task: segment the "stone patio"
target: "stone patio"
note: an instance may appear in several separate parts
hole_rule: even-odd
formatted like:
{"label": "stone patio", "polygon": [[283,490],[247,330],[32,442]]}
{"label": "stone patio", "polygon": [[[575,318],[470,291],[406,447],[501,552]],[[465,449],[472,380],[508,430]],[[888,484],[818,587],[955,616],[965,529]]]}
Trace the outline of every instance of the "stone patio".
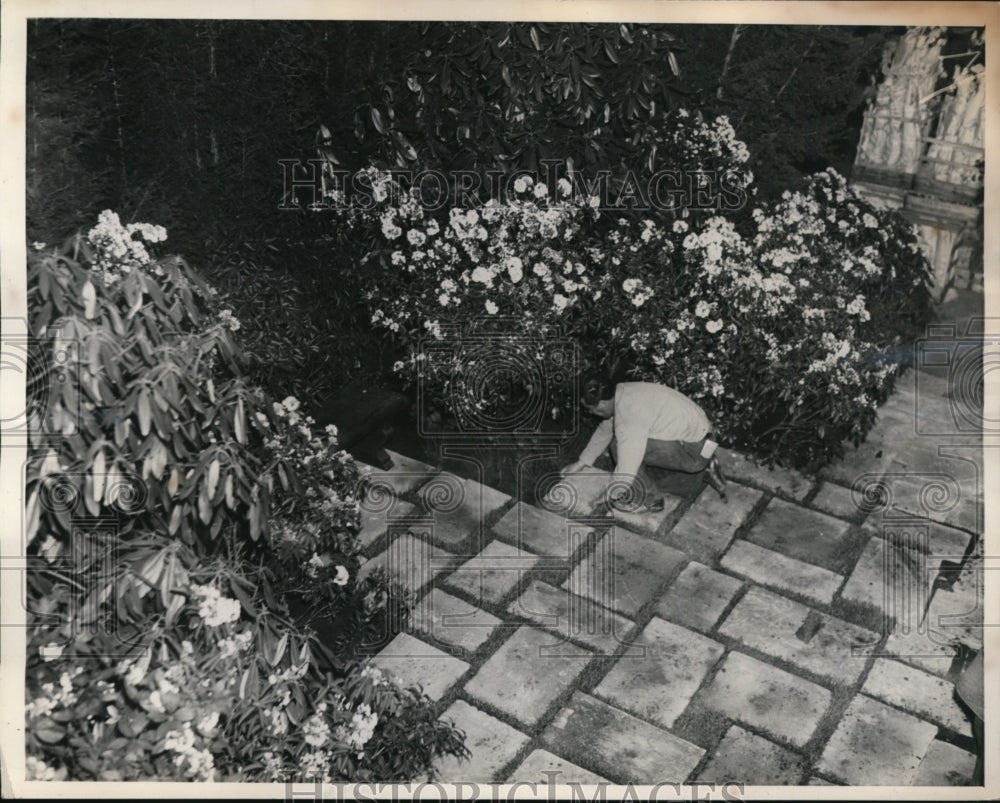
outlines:
{"label": "stone patio", "polygon": [[[566,479],[537,507],[393,453],[396,469],[375,473],[390,501],[366,513],[362,540],[371,556],[364,570],[384,566],[420,596],[406,632],[394,637],[374,660],[408,685],[419,685],[441,704],[440,716],[466,730],[472,761],[442,760],[437,768],[440,781],[646,784],[687,782],[792,785],[961,785],[971,783],[975,749],[968,717],[953,695],[957,655],[946,625],[978,607],[968,589],[941,586],[942,560],[960,562],[977,532],[982,467],[969,462],[973,440],[922,435],[914,416],[947,414],[947,385],[921,376],[919,408],[912,371],[885,406],[869,441],[814,477],[788,469],[769,471],[734,451],[720,455],[732,489],[726,505],[708,488],[687,499],[670,499],[665,513],[589,520],[580,502],[602,475]],[[858,486],[883,477],[893,480],[885,505],[863,504]],[[928,609],[939,612],[929,628]]]}

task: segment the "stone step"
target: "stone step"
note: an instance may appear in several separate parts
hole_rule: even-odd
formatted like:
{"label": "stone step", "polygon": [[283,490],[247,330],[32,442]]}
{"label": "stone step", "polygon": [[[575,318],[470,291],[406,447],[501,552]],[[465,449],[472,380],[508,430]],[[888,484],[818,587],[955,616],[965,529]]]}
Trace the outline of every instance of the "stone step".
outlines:
{"label": "stone step", "polygon": [[931,720],[965,736],[972,737],[971,722],[955,699],[953,683],[920,670],[889,659],[879,658],[873,665],[861,690],[870,696],[899,707],[922,718]]}
{"label": "stone step", "polygon": [[684,553],[646,537],[614,527],[598,538],[591,553],[581,561],[563,585],[570,592],[587,598],[632,618],[647,603],[653,600],[662,585],[686,559]]}
{"label": "stone step", "polygon": [[712,629],[742,585],[741,581],[728,575],[713,570],[697,562],[690,562],[671,584],[664,595],[657,603],[655,610],[658,615],[683,625],[706,632]]}
{"label": "stone step", "polygon": [[709,760],[697,773],[697,782],[713,784],[735,783],[753,785],[798,785],[805,767],[805,759],[799,754],[733,724],[726,733]]}
{"label": "stone step", "polygon": [[857,647],[869,648],[879,641],[880,635],[758,587],[752,587],[737,604],[719,628],[719,632],[769,656],[813,673],[832,682],[849,685],[856,681],[865,667],[866,657],[855,653]]}
{"label": "stone step", "polygon": [[[521,596],[508,606],[508,612],[531,620],[565,640],[580,642],[604,654],[614,653],[622,644],[631,644],[630,638],[634,623],[586,598],[580,597],[567,591],[536,580],[531,583]],[[567,642],[564,647],[567,654],[573,654],[580,649]]]}
{"label": "stone step", "polygon": [[963,786],[972,785],[976,760],[976,756],[949,743],[935,739],[928,748],[912,782],[913,786]]}
{"label": "stone step", "polygon": [[729,502],[724,504],[712,489],[705,489],[670,531],[664,537],[665,542],[703,563],[712,563],[726,550],[737,530],[763,495],[760,491],[731,482],[728,489]]}
{"label": "stone step", "polygon": [[386,450],[394,465],[387,471],[372,466],[369,473],[372,483],[380,488],[386,488],[399,495],[414,491],[420,487],[439,472],[437,468],[414,459],[391,451]]}
{"label": "stone step", "polygon": [[[568,518],[585,518],[589,516],[595,501],[601,498],[612,477],[612,473],[589,467],[563,477],[551,485],[540,503],[545,510]],[[634,490],[636,506],[645,498],[652,499],[662,496],[664,500],[664,510],[654,513],[614,509],[612,513],[616,524],[647,534],[655,534],[665,520],[684,499],[671,494],[662,494],[656,487],[643,490]]]}
{"label": "stone step", "polygon": [[[524,782],[538,784],[548,792],[556,785],[567,784],[595,785],[609,782],[601,776],[574,764],[544,749],[536,749],[529,754],[521,764],[507,778],[506,783]],[[557,795],[552,794],[548,799],[557,799]]]}
{"label": "stone step", "polygon": [[361,529],[359,535],[359,544],[365,549],[378,541],[384,550],[384,538],[392,523],[401,520],[409,520],[420,516],[413,504],[399,499],[393,495],[382,494],[377,498],[369,496],[361,505]]}
{"label": "stone step", "polygon": [[472,755],[466,762],[451,756],[439,758],[435,765],[439,781],[446,783],[464,782],[486,784],[499,780],[496,776],[502,768],[512,761],[529,739],[527,735],[462,700],[457,700],[438,718],[444,722],[450,722],[466,733],[465,745]]}
{"label": "stone step", "polygon": [[829,482],[823,482],[818,492],[812,499],[809,504],[820,511],[839,518],[855,523],[859,523],[865,518],[867,511],[857,503],[850,488]]}
{"label": "stone step", "polygon": [[683,783],[704,755],[705,750],[578,690],[542,734],[542,739],[548,748],[557,754],[574,756],[579,763],[592,769],[616,784]]}
{"label": "stone step", "polygon": [[822,604],[829,604],[844,579],[841,575],[764,548],[745,540],[736,540],[720,561],[723,568],[761,584],[775,587],[780,590],[797,594]]}
{"label": "stone step", "polygon": [[747,540],[778,553],[782,553],[805,563],[816,565],[831,571],[836,571],[842,562],[850,528],[849,523],[823,513],[806,509],[779,499],[774,498],[769,501],[760,518],[745,536]]}
{"label": "stone step", "polygon": [[410,613],[409,628],[420,633],[431,643],[439,642],[458,649],[464,657],[473,654],[503,624],[502,620],[483,610],[437,588],[433,588],[418,601]]}
{"label": "stone step", "polygon": [[380,652],[370,662],[393,678],[404,687],[419,686],[433,700],[439,700],[469,669],[469,664],[442,651],[406,633],[400,633]]}
{"label": "stone step", "polygon": [[363,564],[358,575],[361,581],[377,569],[383,569],[389,578],[399,583],[407,590],[414,593],[419,593],[440,573],[458,564],[459,560],[447,552],[410,533],[406,532],[393,539],[388,548]]}
{"label": "stone step", "polygon": [[852,700],[827,744],[817,767],[820,772],[830,775],[850,785],[909,785],[915,780],[921,763],[937,732],[936,726],[890,707],[863,694],[858,694]]}
{"label": "stone step", "polygon": [[463,591],[481,604],[486,603],[497,605],[519,582],[524,573],[536,568],[543,559],[532,553],[497,540],[493,540],[478,555],[462,564],[443,581],[446,585]]}
{"label": "stone step", "polygon": [[594,695],[607,701],[622,709],[667,728],[672,727],[702,683],[705,677],[725,651],[722,645],[695,632],[654,617],[635,639],[635,645],[642,648],[643,654],[626,655],[618,659],[611,670],[593,691]]}
{"label": "stone step", "polygon": [[510,501],[510,496],[471,480],[462,478],[447,472],[442,472],[428,480],[419,490],[419,498],[424,509],[433,520],[432,539],[447,548],[454,548],[470,538],[478,537],[485,543],[484,521]]}
{"label": "stone step", "polygon": [[[915,626],[921,621],[927,606],[934,581],[937,576],[941,561],[918,550],[896,546],[890,541],[873,535],[866,543],[840,595],[843,600],[871,606],[881,612],[885,618],[884,632],[888,632],[890,619],[903,626]],[[908,539],[896,543],[911,543]]]}
{"label": "stone step", "polygon": [[532,728],[553,702],[571,686],[590,661],[592,654],[565,655],[556,636],[534,627],[522,626],[496,651],[466,684],[465,691],[467,695],[505,713],[527,729]]}
{"label": "stone step", "polygon": [[801,502],[809,492],[813,484],[813,479],[794,469],[779,467],[768,468],[757,463],[752,457],[721,447],[717,452],[720,466],[726,477],[747,484],[787,496]]}
{"label": "stone step", "polygon": [[492,528],[499,538],[508,543],[539,555],[562,557],[568,561],[572,557],[573,551],[579,547],[585,534],[591,531],[593,527],[519,501]]}
{"label": "stone step", "polygon": [[704,705],[752,728],[763,731],[797,747],[802,747],[809,741],[832,701],[832,693],[823,687],[734,650],[725,659],[719,671],[700,695]]}

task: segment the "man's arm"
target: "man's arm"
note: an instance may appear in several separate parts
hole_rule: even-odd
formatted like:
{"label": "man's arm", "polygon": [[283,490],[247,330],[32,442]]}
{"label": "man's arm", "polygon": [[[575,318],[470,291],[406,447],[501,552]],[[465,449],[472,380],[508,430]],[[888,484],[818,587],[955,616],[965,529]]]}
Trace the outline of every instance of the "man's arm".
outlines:
{"label": "man's arm", "polygon": [[593,465],[596,460],[600,457],[607,448],[615,434],[614,421],[614,417],[604,420],[598,425],[585,448],[581,453],[579,457],[579,461],[587,465]]}
{"label": "man's arm", "polygon": [[619,422],[615,427],[615,437],[617,441],[617,462],[612,482],[633,484],[645,453],[648,440],[648,428],[641,424],[637,425],[624,416],[619,416]]}

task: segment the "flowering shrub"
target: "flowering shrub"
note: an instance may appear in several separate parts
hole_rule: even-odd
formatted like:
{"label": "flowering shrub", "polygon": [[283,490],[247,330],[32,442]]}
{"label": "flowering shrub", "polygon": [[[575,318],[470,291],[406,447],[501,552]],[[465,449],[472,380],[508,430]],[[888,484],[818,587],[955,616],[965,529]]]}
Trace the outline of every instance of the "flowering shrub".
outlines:
{"label": "flowering shrub", "polygon": [[[61,249],[38,248],[28,257],[29,305],[34,367],[29,410],[31,457],[26,470],[26,542],[39,568],[28,573],[27,762],[30,778],[242,780],[410,778],[427,770],[437,754],[463,751],[456,732],[436,721],[426,696],[398,687],[358,660],[351,634],[321,643],[316,626],[329,619],[375,617],[386,592],[375,579],[358,580],[359,499],[367,485],[356,464],[337,446],[335,427],[318,433],[293,396],[276,403],[243,379],[232,334],[241,326],[232,313],[220,308],[213,292],[179,257],[154,259],[149,250],[166,235],[158,226],[122,226],[115,214],[105,212],[92,232]],[[301,597],[311,600],[308,616],[295,607]]]}
{"label": "flowering shrub", "polygon": [[[524,175],[516,180],[512,197],[490,200],[478,208],[449,208],[446,221],[428,216],[414,192],[402,192],[387,174],[369,172],[375,204],[348,210],[348,224],[368,236],[366,262],[372,271],[372,323],[392,332],[405,352],[393,369],[406,381],[419,383],[424,398],[452,408],[469,395],[498,422],[517,395],[474,388],[475,360],[452,343],[489,341],[493,350],[478,349],[477,358],[501,364],[520,348],[539,366],[553,417],[559,417],[574,398],[566,372],[553,380],[544,367],[551,357],[544,344],[570,338],[590,362],[622,367],[630,376],[671,384],[702,403],[723,439],[769,460],[813,467],[841,453],[843,440],[859,442],[874,423],[876,406],[890,391],[901,364],[900,343],[929,318],[928,267],[911,228],[894,213],[874,209],[848,189],[845,180],[830,169],[813,177],[806,188],[742,217],[681,213],[676,217],[602,217],[596,199],[577,195],[568,181],[561,180],[554,191]],[[689,156],[693,159],[713,142],[737,185],[746,190],[752,177],[739,167],[747,157],[724,120],[713,126],[698,122]],[[540,393],[530,370],[519,377],[523,394]]]}

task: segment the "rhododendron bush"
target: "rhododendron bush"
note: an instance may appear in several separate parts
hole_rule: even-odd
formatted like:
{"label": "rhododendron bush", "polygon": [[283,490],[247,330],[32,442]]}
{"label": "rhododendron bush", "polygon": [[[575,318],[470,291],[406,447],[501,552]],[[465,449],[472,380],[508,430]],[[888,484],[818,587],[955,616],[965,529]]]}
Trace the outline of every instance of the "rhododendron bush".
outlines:
{"label": "rhododendron bush", "polygon": [[[360,261],[369,273],[372,323],[391,332],[403,351],[393,370],[406,382],[418,385],[423,404],[453,410],[471,401],[495,421],[532,394],[544,396],[547,416],[563,420],[574,401],[575,371],[552,371],[553,350],[569,339],[584,362],[617,368],[622,375],[668,383],[694,398],[707,410],[724,442],[749,449],[765,460],[813,468],[841,453],[844,440],[860,441],[875,422],[876,406],[887,396],[901,367],[902,343],[913,338],[929,317],[928,266],[917,245],[914,229],[894,213],[876,210],[855,195],[832,169],[815,175],[800,192],[786,192],[779,202],[735,211],[676,208],[619,214],[563,177],[552,186],[526,175],[515,178],[507,195],[431,214],[416,190],[399,185],[392,175],[369,169],[365,177],[371,188],[368,205],[344,204],[344,220],[366,252]],[[747,156],[724,117],[712,124],[699,120],[670,129],[672,140],[694,171],[717,170],[749,203],[752,177],[742,168]],[[477,359],[502,363],[518,350],[542,367],[521,377],[521,393],[473,386],[469,343],[492,342],[492,352],[476,348]],[[689,132],[687,150],[681,149],[679,130]]]}
{"label": "rhododendron bush", "polygon": [[154,258],[150,252],[167,237],[162,227],[122,223],[109,211],[88,234],[55,249],[37,243],[28,260],[31,360],[26,508],[28,640],[26,722],[28,779],[111,780],[312,780],[409,779],[428,771],[436,755],[463,751],[457,732],[437,722],[429,700],[416,690],[403,689],[364,662],[360,634],[379,625],[389,589],[379,574],[359,580],[360,506],[368,484],[358,465],[337,444],[335,426],[319,430],[294,397],[274,401],[243,378],[234,334],[241,324],[197,273],[177,257]]}

